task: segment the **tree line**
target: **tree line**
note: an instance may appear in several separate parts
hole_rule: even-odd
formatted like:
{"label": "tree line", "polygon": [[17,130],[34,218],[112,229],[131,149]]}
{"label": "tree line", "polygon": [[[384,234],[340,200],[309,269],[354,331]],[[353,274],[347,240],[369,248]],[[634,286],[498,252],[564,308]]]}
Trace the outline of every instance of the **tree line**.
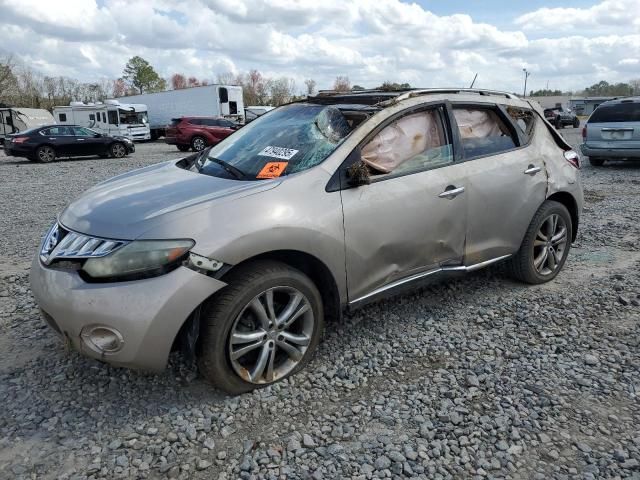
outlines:
{"label": "tree line", "polygon": [[640,79],[633,79],[628,82],[610,83],[603,80],[584,89],[579,91],[568,91],[544,89],[530,92],[529,96],[535,97],[544,96],[557,96],[568,95],[592,97],[597,96],[627,96],[640,95]]}

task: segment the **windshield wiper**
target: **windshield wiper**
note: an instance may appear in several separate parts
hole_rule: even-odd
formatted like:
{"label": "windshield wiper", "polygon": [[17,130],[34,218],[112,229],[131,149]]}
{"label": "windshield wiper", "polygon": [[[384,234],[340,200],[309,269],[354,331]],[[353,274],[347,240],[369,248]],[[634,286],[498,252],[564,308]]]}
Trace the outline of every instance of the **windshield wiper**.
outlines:
{"label": "windshield wiper", "polygon": [[[219,165],[226,171],[231,174],[236,178],[241,180],[247,178],[247,175],[242,171],[236,167],[223,160],[213,157],[206,157],[208,158],[204,161],[208,160]],[[199,166],[199,172],[204,165],[203,161]]]}

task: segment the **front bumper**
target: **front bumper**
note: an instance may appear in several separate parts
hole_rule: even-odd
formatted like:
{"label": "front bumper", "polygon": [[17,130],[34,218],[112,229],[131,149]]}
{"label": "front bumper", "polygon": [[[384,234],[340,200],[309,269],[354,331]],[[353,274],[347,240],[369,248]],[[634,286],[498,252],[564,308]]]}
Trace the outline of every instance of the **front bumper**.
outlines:
{"label": "front bumper", "polygon": [[640,158],[640,149],[636,148],[596,148],[590,147],[586,144],[581,144],[581,148],[582,154],[589,157],[616,158],[618,159],[623,158]]}
{"label": "front bumper", "polygon": [[[112,283],[88,283],[81,279],[76,271],[60,270],[43,267],[37,254],[32,263],[30,278],[31,288],[37,303],[44,312],[46,322],[64,338],[74,348],[84,355],[118,366],[157,371],[165,367],[173,342],[183,323],[198,305],[227,284],[184,267],[180,267],[166,275],[142,280]],[[95,327],[102,327],[118,332],[122,340],[121,348],[113,353],[100,351],[81,334]]]}

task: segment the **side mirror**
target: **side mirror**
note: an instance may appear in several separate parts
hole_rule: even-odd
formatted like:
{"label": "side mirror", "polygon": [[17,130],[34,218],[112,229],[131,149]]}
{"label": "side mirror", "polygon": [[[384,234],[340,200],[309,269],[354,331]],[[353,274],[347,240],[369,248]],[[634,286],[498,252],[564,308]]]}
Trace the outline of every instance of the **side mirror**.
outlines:
{"label": "side mirror", "polygon": [[98,133],[96,133],[92,136],[95,138],[99,138],[102,137],[102,134]]}
{"label": "side mirror", "polygon": [[347,184],[350,186],[357,187],[370,184],[371,183],[369,167],[361,160],[361,151],[357,147],[347,158],[347,165],[349,165],[346,170]]}

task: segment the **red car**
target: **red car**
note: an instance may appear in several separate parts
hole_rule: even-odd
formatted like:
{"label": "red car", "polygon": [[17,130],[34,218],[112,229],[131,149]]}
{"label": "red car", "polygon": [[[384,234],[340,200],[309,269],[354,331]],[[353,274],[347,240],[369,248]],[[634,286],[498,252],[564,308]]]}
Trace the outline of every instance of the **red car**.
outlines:
{"label": "red car", "polygon": [[171,123],[166,130],[165,143],[175,145],[181,151],[187,151],[191,148],[194,151],[200,151],[208,146],[215,145],[235,131],[239,127],[233,122],[224,118],[208,117],[183,117],[172,119]]}

